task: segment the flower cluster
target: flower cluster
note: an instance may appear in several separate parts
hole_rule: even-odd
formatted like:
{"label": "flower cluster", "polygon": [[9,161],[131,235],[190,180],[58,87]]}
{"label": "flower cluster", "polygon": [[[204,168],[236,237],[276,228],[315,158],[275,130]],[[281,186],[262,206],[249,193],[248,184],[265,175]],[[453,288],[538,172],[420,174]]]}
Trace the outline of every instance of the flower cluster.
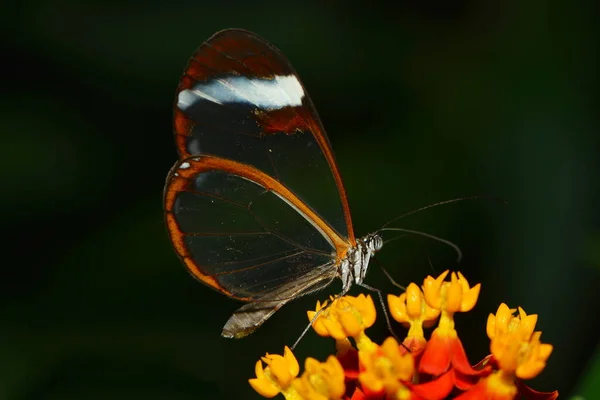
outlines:
{"label": "flower cluster", "polygon": [[[464,400],[481,399],[510,400],[521,396],[527,399],[552,400],[558,397],[558,391],[547,393],[535,391],[524,384],[523,380],[534,378],[543,370],[552,351],[552,345],[540,343],[541,332],[535,330],[538,315],[527,315],[523,309],[511,309],[505,304],[500,305],[495,314],[489,314],[486,329],[490,342],[490,354],[477,364],[471,366],[455,327],[454,313],[470,311],[476,304],[480,290],[480,283],[472,287],[460,272],[450,274],[446,271],[436,278],[428,276],[420,287],[412,282],[400,296],[388,295],[389,312],[394,319],[408,328],[407,335],[401,344],[393,337],[388,338],[381,344],[375,344],[364,332],[374,323],[377,315],[371,296],[346,296],[317,305],[316,310],[307,312],[310,321],[319,313],[312,326],[319,336],[334,338],[337,352],[322,363],[312,358],[306,358],[304,372],[299,376],[299,364],[290,349],[286,347],[283,355],[268,354],[256,363],[256,378],[248,380],[253,388],[261,395],[268,398],[281,394],[288,400],[363,400],[367,399],[438,400],[449,398]],[[423,330],[436,326],[427,341]]]}

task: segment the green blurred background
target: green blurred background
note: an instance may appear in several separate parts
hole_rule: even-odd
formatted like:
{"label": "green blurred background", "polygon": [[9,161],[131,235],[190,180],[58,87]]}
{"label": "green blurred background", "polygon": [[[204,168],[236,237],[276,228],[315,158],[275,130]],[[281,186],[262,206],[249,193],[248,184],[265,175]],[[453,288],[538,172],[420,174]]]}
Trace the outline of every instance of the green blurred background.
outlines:
{"label": "green blurred background", "polygon": [[[453,241],[464,250],[464,261],[458,266],[450,249],[430,240],[411,238],[391,242],[377,256],[398,282],[419,281],[434,270],[461,269],[472,283],[482,282],[483,290],[475,311],[457,318],[459,331],[473,363],[486,354],[485,319],[503,301],[538,315],[543,340],[556,345],[546,371],[530,385],[540,390],[560,389],[562,397],[578,392],[598,343],[598,302],[600,251],[598,98],[598,27],[592,2],[536,1],[510,2],[443,1],[290,3],[274,2],[43,1],[3,2],[1,15],[2,85],[0,109],[3,243],[0,338],[0,399],[144,399],[257,398],[247,384],[258,357],[292,343],[307,323],[305,313],[324,293],[289,304],[255,334],[239,342],[220,338],[221,325],[239,305],[191,279],[178,260],[166,235],[162,212],[162,189],[167,172],[176,160],[171,123],[173,98],[179,77],[190,54],[215,31],[232,26],[256,31],[282,50],[299,72],[324,121],[345,181],[357,234],[364,235],[398,214],[438,201],[469,195],[496,195],[510,202],[505,206],[493,201],[468,201],[427,211],[400,221],[397,226],[425,231]],[[296,351],[302,361],[308,354],[322,359],[332,351],[332,342],[310,332]],[[383,289],[397,292],[375,267],[366,282]],[[368,332],[380,341],[387,333],[381,323]]]}

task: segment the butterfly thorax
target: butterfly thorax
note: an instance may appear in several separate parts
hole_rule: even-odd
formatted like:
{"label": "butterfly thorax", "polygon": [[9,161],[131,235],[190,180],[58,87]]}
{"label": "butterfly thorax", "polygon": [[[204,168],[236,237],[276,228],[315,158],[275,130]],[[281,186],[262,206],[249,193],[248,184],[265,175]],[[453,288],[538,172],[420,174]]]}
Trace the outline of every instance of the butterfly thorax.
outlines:
{"label": "butterfly thorax", "polygon": [[346,255],[342,260],[339,267],[339,272],[342,283],[342,292],[346,293],[350,288],[354,284],[360,285],[366,276],[368,269],[370,260],[376,251],[380,250],[383,245],[383,240],[378,234],[372,233],[356,240],[356,245],[352,247],[347,251]]}

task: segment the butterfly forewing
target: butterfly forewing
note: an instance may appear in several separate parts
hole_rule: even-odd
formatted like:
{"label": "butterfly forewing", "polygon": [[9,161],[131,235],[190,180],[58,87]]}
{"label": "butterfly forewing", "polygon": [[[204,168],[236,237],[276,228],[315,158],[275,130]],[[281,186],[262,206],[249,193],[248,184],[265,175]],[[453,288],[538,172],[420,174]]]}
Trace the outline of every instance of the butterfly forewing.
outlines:
{"label": "butterfly forewing", "polygon": [[247,173],[248,168],[237,171],[231,167],[231,161],[204,156],[189,158],[178,163],[173,169],[167,183],[165,203],[168,228],[177,251],[192,274],[202,281],[232,297],[248,301],[256,301],[270,293],[270,300],[283,300],[287,293],[298,292],[289,285],[303,281],[302,277],[321,266],[325,277],[320,278],[313,274],[308,283],[315,283],[330,276],[335,269],[336,249],[345,243],[339,240],[331,241],[332,231],[326,232],[328,226],[311,223],[310,209],[296,209],[286,202],[286,192],[278,189],[278,182],[254,169],[255,176]]}
{"label": "butterfly forewing", "polygon": [[340,235],[354,245],[354,237],[345,193],[329,142],[310,99],[297,75],[286,58],[275,48],[255,34],[241,30],[226,30],[216,34],[199,48],[189,61],[179,85],[175,103],[174,120],[176,142],[181,159],[204,154],[217,156],[251,165],[282,183],[322,217]]}

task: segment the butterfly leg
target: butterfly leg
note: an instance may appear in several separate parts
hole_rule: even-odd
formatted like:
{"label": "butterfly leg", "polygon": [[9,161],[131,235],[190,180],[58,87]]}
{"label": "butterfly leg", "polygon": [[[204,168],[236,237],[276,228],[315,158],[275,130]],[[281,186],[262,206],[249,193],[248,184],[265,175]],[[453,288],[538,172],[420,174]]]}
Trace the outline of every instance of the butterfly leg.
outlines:
{"label": "butterfly leg", "polygon": [[379,299],[386,322],[388,329],[390,333],[394,338],[400,342],[401,342],[393,330],[391,324],[390,318],[388,313],[386,307],[381,290],[365,284],[364,283],[360,283],[357,285],[372,292],[376,293]]}

